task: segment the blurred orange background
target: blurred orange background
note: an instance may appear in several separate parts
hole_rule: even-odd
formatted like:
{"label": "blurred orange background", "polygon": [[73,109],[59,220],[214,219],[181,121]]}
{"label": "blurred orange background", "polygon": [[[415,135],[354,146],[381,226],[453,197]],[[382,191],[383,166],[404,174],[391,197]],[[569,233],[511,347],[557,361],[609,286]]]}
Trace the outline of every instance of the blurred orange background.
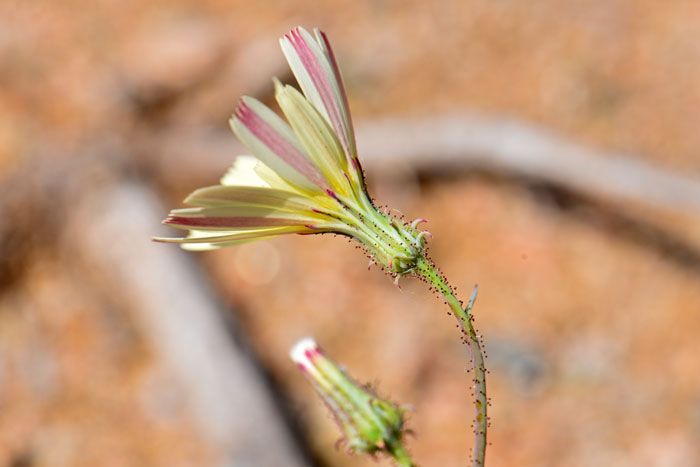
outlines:
{"label": "blurred orange background", "polygon": [[[466,466],[472,443],[467,353],[444,306],[419,281],[405,279],[400,290],[346,241],[328,236],[293,236],[206,253],[186,253],[171,245],[150,243],[153,235],[177,235],[158,224],[194,188],[215,184],[241,150],[226,122],[243,93],[273,104],[271,77],[292,81],[277,40],[293,26],[321,27],[331,39],[343,73],[362,151],[376,152],[365,166],[374,197],[411,218],[426,217],[432,236],[429,253],[465,300],[475,282],[481,287],[474,314],[486,346],[491,417],[487,466],[700,466],[700,197],[700,48],[700,3],[693,1],[421,1],[251,2],[235,1],[6,1],[0,6],[0,464],[11,466],[179,466],[378,465],[333,446],[340,435],[328,413],[286,354],[296,340],[310,334],[358,380],[375,383],[380,394],[410,406],[408,448],[421,466]],[[469,151],[446,157],[437,152],[392,159],[392,149],[435,134],[421,121],[466,114],[480,122],[500,122],[480,157],[489,160],[491,147],[510,144],[525,152],[527,141],[515,138],[523,127],[585,149],[603,169],[623,155],[627,167],[642,167],[651,178],[620,177],[586,188],[597,172],[581,173],[581,184],[527,167],[472,164]],[[565,153],[535,153],[568,174],[577,172]],[[418,132],[382,134],[379,122],[417,122]],[[680,181],[652,201],[656,175]],[[633,187],[625,197],[612,194],[616,187]]]}

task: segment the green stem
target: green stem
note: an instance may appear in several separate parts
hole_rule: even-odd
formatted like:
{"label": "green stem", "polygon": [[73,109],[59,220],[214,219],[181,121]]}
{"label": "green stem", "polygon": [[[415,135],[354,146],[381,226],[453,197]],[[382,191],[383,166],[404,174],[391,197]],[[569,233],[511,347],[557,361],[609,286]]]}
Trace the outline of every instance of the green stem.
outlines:
{"label": "green stem", "polygon": [[415,464],[408,453],[400,442],[397,442],[387,446],[387,450],[391,456],[396,460],[398,467],[415,467]]}
{"label": "green stem", "polygon": [[445,280],[425,257],[417,260],[416,273],[430,282],[445,299],[459,323],[466,341],[470,348],[472,368],[474,372],[475,409],[476,413],[475,420],[475,436],[473,456],[473,467],[484,467],[488,420],[487,411],[486,381],[485,377],[486,371],[480,342],[472,323],[473,318],[471,311],[476,295],[476,286],[467,305],[464,309]]}

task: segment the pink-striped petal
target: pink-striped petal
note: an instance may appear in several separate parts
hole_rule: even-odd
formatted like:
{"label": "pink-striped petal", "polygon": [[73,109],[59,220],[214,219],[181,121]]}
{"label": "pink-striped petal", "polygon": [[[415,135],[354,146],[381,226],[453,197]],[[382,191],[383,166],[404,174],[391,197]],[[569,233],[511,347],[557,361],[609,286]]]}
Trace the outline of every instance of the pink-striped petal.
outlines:
{"label": "pink-striped petal", "polygon": [[162,223],[175,227],[189,229],[208,229],[219,230],[242,229],[252,229],[266,227],[293,226],[301,225],[299,221],[295,219],[268,217],[238,216],[204,216],[200,217],[188,216],[170,216]]}
{"label": "pink-striped petal", "polygon": [[347,151],[349,156],[355,159],[357,158],[357,153],[354,135],[354,130],[347,97],[339,67],[336,60],[330,44],[325,33],[318,29],[314,29],[317,40],[321,46],[326,57],[331,66],[340,94],[341,98],[338,105],[342,114],[345,132],[344,133]]}
{"label": "pink-striped petal", "polygon": [[167,243],[177,243],[182,245],[184,249],[197,250],[207,250],[227,246],[231,246],[254,241],[266,239],[285,234],[296,234],[315,233],[315,231],[309,227],[303,226],[288,226],[284,227],[272,227],[259,229],[238,231],[208,232],[211,235],[204,235],[205,232],[197,231],[195,236],[191,231],[189,236],[185,238],[154,238],[155,241]]}
{"label": "pink-striped petal", "polygon": [[289,233],[297,233],[309,230],[306,226],[298,226],[290,227],[286,226],[284,227],[274,227],[244,230],[240,231],[224,231],[220,232],[214,231],[193,231],[198,234],[193,236],[191,231],[187,238],[153,238],[157,241],[167,243],[210,243],[239,240],[249,240],[262,237],[267,238],[273,236]]}
{"label": "pink-striped petal", "polygon": [[248,147],[255,156],[285,179],[296,186],[310,191],[325,190],[329,185],[319,169],[315,166],[305,154],[303,149],[289,126],[278,116],[263,104],[255,99],[245,96],[230,121],[232,129],[242,143]]}
{"label": "pink-striped petal", "polygon": [[347,166],[347,159],[335,134],[325,118],[320,113],[299,91],[289,85],[285,86],[277,83],[275,96],[278,102],[298,139],[314,162],[335,190],[341,190],[345,191],[342,187],[346,185],[346,180],[344,176]]}
{"label": "pink-striped petal", "polygon": [[326,119],[336,134],[348,158],[354,158],[356,154],[355,142],[346,98],[339,70],[331,49],[323,33],[317,30],[318,42],[303,28],[299,27],[294,29],[281,39],[281,46],[291,68],[305,95]]}
{"label": "pink-striped petal", "polygon": [[[286,226],[312,225],[319,222],[320,216],[310,207],[290,200],[289,195],[278,190],[252,187],[221,187],[202,188],[188,197],[188,204],[203,205],[207,206],[172,210],[164,223],[179,228],[194,230],[238,230]],[[265,190],[270,190],[268,196],[261,192]],[[243,200],[238,202],[235,198]]]}
{"label": "pink-striped petal", "polygon": [[309,199],[291,192],[271,188],[244,186],[234,186],[219,185],[197,189],[184,200],[187,205],[202,207],[266,207],[283,211],[303,213],[312,209],[314,205]]}
{"label": "pink-striped petal", "polygon": [[353,123],[350,113],[350,109],[340,70],[333,51],[325,33],[315,27],[314,32],[317,40],[321,46],[326,57],[332,68],[339,92],[339,105],[343,119],[344,127],[345,131],[344,136],[344,140],[339,136],[346,150],[347,155],[350,159],[354,175],[357,182],[363,190],[366,190],[364,174],[357,152]]}

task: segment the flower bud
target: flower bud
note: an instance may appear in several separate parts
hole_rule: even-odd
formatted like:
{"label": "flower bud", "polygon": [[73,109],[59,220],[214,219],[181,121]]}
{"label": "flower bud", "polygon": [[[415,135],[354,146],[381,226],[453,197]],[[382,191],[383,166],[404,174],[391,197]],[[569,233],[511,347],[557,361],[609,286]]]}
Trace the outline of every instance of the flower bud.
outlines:
{"label": "flower bud", "polygon": [[401,443],[404,428],[403,409],[392,402],[379,397],[368,388],[360,385],[349,377],[344,371],[324,354],[312,338],[306,338],[299,341],[290,351],[291,358],[297,364],[330,409],[344,434],[350,452],[357,451],[372,454],[383,451],[393,455],[396,450],[403,450]]}

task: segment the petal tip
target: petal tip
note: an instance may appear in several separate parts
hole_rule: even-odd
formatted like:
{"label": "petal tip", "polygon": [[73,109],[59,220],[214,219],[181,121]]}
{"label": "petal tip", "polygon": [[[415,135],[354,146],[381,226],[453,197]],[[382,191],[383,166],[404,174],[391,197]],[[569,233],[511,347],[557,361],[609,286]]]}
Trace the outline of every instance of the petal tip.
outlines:
{"label": "petal tip", "polygon": [[316,341],[311,337],[305,337],[297,342],[290,350],[289,354],[291,359],[295,362],[299,364],[304,364],[308,365],[310,363],[309,360],[308,355],[310,351],[316,351],[318,348]]}

